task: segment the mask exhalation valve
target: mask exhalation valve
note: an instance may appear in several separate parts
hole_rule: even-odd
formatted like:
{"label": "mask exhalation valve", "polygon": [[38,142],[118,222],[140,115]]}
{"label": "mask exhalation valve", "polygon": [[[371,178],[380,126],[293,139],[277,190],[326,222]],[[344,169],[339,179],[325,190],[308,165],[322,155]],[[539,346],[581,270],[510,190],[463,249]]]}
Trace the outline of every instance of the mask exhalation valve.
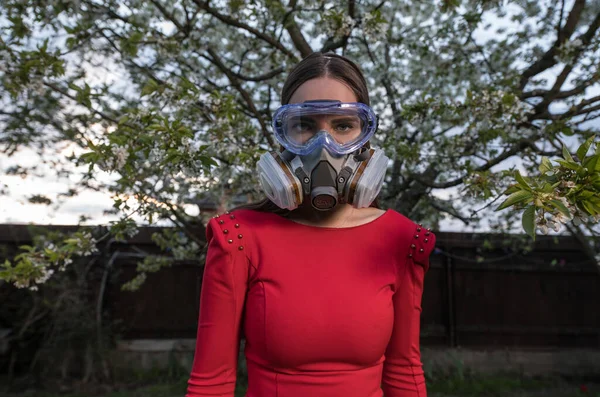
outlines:
{"label": "mask exhalation valve", "polygon": [[337,203],[337,190],[330,186],[322,186],[314,188],[311,192],[311,196],[312,204],[315,209],[324,211],[329,210],[335,207]]}

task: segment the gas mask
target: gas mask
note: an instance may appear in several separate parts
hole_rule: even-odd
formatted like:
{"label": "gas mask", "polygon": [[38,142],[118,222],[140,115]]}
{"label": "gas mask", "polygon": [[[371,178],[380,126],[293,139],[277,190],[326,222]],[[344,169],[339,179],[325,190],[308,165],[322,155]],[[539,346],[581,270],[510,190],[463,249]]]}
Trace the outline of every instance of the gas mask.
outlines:
{"label": "gas mask", "polygon": [[281,208],[292,210],[296,208],[305,200],[309,200],[313,208],[322,211],[332,210],[337,204],[349,203],[356,208],[368,207],[380,192],[389,160],[381,149],[369,148],[364,146],[377,129],[378,120],[372,109],[367,105],[360,103],[343,103],[339,101],[321,100],[281,106],[273,116],[273,127],[276,139],[285,149],[282,153],[272,152],[263,154],[257,164],[257,170],[262,189],[270,200]]}

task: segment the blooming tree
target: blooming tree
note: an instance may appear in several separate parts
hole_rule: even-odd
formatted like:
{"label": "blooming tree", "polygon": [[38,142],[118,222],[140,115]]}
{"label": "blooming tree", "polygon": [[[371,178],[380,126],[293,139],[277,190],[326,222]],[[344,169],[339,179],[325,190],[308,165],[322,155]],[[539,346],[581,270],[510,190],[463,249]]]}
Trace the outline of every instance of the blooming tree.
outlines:
{"label": "blooming tree", "polygon": [[[254,199],[260,197],[254,166],[262,152],[278,148],[268,127],[286,74],[301,58],[315,51],[334,51],[356,60],[365,73],[382,124],[372,143],[383,148],[392,160],[381,197],[383,204],[435,227],[445,216],[473,226],[485,221],[493,230],[508,230],[520,216],[525,230],[534,237],[536,226],[543,234],[564,224],[586,244],[591,254],[597,249],[589,239],[600,216],[600,145],[594,134],[599,130],[600,1],[507,0],[381,1],[306,1],[112,0],[4,0],[0,8],[0,149],[12,156],[25,146],[44,153],[67,141],[77,147],[77,155],[51,159],[58,174],[73,164],[83,168],[80,180],[64,194],[71,197],[84,189],[104,190],[114,195],[114,213],[122,218],[110,225],[109,235],[124,239],[136,232],[135,216],[151,224],[169,220],[181,233],[158,234],[155,239],[179,258],[197,257],[203,244],[199,228],[205,216],[187,213],[210,193],[220,195],[225,189]],[[21,255],[5,263],[0,276],[19,286],[34,287],[48,278],[49,271],[64,268],[72,255],[92,252],[90,247],[106,236],[87,236],[83,231],[51,246],[26,247]],[[169,261],[152,257],[140,265],[140,276],[131,284],[137,286],[147,272],[158,270]],[[20,165],[4,171],[25,176],[30,170]],[[53,201],[41,192],[29,200],[42,204]],[[104,172],[117,176],[108,183],[98,176]]]}

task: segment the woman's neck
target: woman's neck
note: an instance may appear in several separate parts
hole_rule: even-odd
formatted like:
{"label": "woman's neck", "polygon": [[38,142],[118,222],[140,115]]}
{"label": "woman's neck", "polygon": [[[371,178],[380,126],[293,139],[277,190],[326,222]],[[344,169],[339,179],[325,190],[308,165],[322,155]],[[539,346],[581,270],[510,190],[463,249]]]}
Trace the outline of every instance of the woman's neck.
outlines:
{"label": "woman's neck", "polygon": [[331,210],[325,211],[320,211],[315,209],[309,204],[303,204],[288,215],[288,218],[300,223],[316,226],[327,227],[345,227],[352,226],[353,221],[356,217],[358,210],[349,204],[339,204]]}

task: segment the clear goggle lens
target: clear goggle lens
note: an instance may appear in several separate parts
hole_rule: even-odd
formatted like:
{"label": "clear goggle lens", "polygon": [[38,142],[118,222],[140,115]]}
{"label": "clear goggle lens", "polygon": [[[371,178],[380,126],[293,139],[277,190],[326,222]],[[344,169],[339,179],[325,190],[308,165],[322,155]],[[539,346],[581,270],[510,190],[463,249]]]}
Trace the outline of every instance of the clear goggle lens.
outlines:
{"label": "clear goggle lens", "polygon": [[299,145],[305,144],[319,132],[324,131],[328,133],[337,143],[344,144],[354,141],[360,137],[363,132],[365,121],[355,114],[304,114],[290,117],[286,119],[284,128],[288,139],[292,142]]}
{"label": "clear goggle lens", "polygon": [[335,151],[342,153],[350,152],[360,147],[370,138],[377,128],[377,118],[370,106],[360,103],[344,103],[337,101],[316,101],[311,103],[307,102],[282,106],[275,114],[273,120],[273,125],[276,138],[286,149],[298,154],[304,154],[312,150],[315,145],[325,142]]}

